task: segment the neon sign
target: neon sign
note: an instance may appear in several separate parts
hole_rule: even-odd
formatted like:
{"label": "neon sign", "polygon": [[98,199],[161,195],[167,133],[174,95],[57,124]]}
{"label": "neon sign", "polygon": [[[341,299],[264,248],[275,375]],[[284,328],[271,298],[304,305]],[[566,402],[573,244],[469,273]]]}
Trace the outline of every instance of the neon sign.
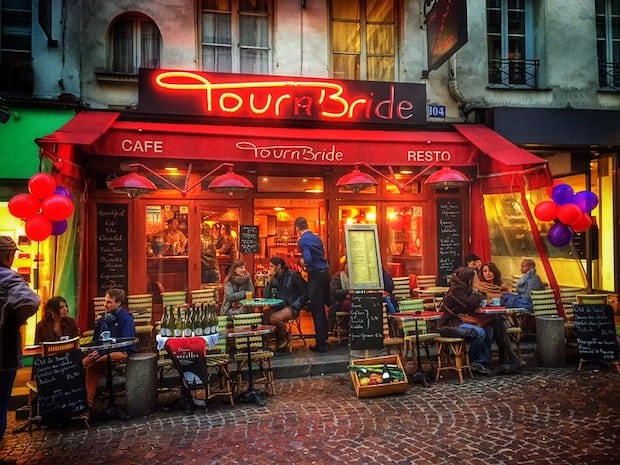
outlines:
{"label": "neon sign", "polygon": [[335,81],[322,79],[256,75],[247,75],[191,71],[142,69],[140,75],[139,110],[145,112],[179,114],[217,118],[240,118],[280,120],[314,121],[324,123],[379,123],[393,125],[412,125],[425,123],[425,107],[426,101],[425,86],[421,84],[392,83],[361,81]]}

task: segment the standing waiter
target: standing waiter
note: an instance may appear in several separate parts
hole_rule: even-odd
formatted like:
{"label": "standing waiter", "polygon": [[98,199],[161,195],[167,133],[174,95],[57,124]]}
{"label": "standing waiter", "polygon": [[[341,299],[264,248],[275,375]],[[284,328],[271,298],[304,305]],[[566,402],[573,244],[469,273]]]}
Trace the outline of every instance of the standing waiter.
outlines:
{"label": "standing waiter", "polygon": [[308,275],[308,296],[315,329],[315,335],[316,345],[310,349],[321,354],[327,351],[327,347],[328,327],[325,306],[329,304],[329,266],[325,254],[325,249],[321,238],[316,234],[309,230],[307,219],[303,217],[298,217],[295,221],[295,227],[299,235],[298,245],[301,252],[303,261],[307,269]]}

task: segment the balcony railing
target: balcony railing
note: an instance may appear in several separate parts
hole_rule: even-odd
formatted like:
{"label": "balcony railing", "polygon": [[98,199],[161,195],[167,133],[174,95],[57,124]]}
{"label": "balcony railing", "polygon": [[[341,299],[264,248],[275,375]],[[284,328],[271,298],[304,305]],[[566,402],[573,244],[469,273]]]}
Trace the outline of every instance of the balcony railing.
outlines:
{"label": "balcony railing", "polygon": [[617,92],[620,92],[620,63],[614,63],[612,62],[608,63],[602,62],[604,63],[599,62],[599,84],[600,88]]}
{"label": "balcony railing", "polygon": [[539,64],[539,60],[526,60],[504,59],[491,59],[489,62],[489,81],[490,87],[496,88],[521,89],[537,89],[537,79]]}

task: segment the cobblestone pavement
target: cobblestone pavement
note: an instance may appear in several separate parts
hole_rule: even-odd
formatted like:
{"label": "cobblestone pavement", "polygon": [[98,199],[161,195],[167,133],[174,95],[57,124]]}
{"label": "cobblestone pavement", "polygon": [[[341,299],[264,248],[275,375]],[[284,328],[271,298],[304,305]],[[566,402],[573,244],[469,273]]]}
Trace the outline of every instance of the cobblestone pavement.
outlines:
{"label": "cobblestone pavement", "polygon": [[208,410],[186,415],[180,410],[161,411],[140,420],[97,422],[86,431],[79,423],[60,429],[47,429],[15,434],[8,432],[17,425],[11,411],[9,428],[0,449],[0,458],[23,464],[43,465],[212,464],[315,464],[490,465],[513,464],[541,465],[582,464],[615,465],[620,463],[618,436],[620,432],[620,375],[607,370],[534,369],[529,374],[468,379],[461,385],[452,378],[428,386],[412,385],[406,394],[370,399],[357,399],[347,374],[277,380],[278,395],[267,397],[267,407],[243,404],[232,407],[217,400]]}

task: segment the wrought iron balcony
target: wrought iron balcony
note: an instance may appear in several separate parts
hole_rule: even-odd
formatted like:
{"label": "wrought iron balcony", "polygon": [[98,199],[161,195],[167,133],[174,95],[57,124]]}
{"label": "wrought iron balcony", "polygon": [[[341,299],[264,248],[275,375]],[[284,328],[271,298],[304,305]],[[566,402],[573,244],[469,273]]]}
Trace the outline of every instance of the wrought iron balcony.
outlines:
{"label": "wrought iron balcony", "polygon": [[491,59],[489,62],[489,83],[491,88],[524,89],[537,89],[537,79],[539,64],[539,60],[526,60],[504,59]]}
{"label": "wrought iron balcony", "polygon": [[620,92],[620,63],[608,62],[610,63],[603,62],[599,62],[599,85],[601,89],[609,90],[617,92]]}

